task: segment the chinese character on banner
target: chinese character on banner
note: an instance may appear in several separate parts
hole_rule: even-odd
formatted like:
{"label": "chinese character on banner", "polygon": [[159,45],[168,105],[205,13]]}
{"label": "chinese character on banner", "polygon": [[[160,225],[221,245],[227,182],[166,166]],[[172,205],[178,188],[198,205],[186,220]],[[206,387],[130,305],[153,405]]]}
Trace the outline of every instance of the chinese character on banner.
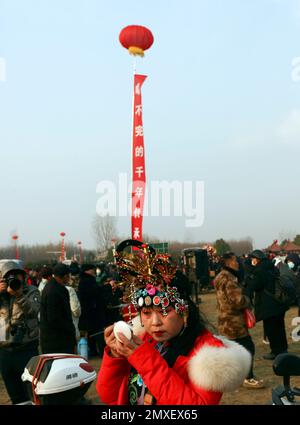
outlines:
{"label": "chinese character on banner", "polygon": [[143,135],[143,128],[140,124],[140,126],[135,127],[135,136],[138,137],[142,137]]}
{"label": "chinese character on banner", "polygon": [[136,105],[135,111],[135,115],[136,114],[140,116],[142,113],[142,105]]}
{"label": "chinese character on banner", "polygon": [[144,151],[143,146],[137,146],[135,149],[135,156],[138,157],[143,157],[144,153]]}
{"label": "chinese character on banner", "polygon": [[137,198],[141,198],[142,197],[144,193],[143,192],[143,187],[136,187],[135,191],[135,195]]}
{"label": "chinese character on banner", "polygon": [[134,239],[140,240],[138,239],[140,239],[140,230],[137,226],[135,229],[134,227]]}
{"label": "chinese character on banner", "polygon": [[139,83],[138,82],[135,86],[135,95],[141,95],[141,84]]}
{"label": "chinese character on banner", "polygon": [[145,166],[144,135],[142,115],[142,96],[141,89],[144,82],[147,77],[144,75],[134,74],[134,94],[133,117],[133,147],[132,168],[133,172],[132,179],[132,192],[131,223],[132,239],[138,240],[142,241],[142,226],[144,202],[146,178]]}
{"label": "chinese character on banner", "polygon": [[133,214],[134,218],[140,218],[141,216],[141,209],[136,207],[134,210]]}
{"label": "chinese character on banner", "polygon": [[139,180],[144,172],[143,166],[139,166],[141,167],[136,167],[135,174],[136,172],[136,175],[137,173]]}

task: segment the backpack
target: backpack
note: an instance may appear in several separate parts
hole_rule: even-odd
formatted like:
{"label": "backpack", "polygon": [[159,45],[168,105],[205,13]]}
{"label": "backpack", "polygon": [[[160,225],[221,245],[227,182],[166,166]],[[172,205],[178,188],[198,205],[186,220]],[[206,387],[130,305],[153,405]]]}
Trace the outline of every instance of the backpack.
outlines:
{"label": "backpack", "polygon": [[280,269],[280,274],[275,277],[274,284],[275,291],[273,294],[265,289],[264,292],[270,296],[281,304],[286,306],[287,308],[296,303],[296,290],[293,277],[286,268]]}

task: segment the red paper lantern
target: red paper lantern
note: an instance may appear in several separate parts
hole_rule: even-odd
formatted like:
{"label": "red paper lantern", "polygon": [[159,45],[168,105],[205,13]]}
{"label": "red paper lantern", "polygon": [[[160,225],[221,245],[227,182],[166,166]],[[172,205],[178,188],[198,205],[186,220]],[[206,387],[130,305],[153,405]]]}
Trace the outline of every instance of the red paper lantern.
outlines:
{"label": "red paper lantern", "polygon": [[18,239],[18,235],[14,235],[13,234],[12,239],[16,241]]}
{"label": "red paper lantern", "polygon": [[65,235],[65,232],[61,232],[60,235],[62,237],[66,236]]}
{"label": "red paper lantern", "polygon": [[144,56],[144,51],[148,49],[152,46],[154,39],[153,35],[150,30],[143,26],[135,25],[131,25],[122,29],[119,35],[119,40],[124,48],[128,49],[129,53],[135,55]]}

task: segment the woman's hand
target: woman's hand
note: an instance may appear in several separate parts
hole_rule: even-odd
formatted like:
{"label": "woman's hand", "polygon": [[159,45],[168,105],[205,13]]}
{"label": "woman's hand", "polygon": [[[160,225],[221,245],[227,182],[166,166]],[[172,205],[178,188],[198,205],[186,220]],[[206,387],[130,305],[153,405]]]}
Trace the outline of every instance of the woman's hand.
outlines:
{"label": "woman's hand", "polygon": [[128,340],[123,333],[119,332],[118,335],[120,339],[120,341],[116,340],[116,350],[120,356],[126,357],[126,358],[130,356],[143,342],[140,338],[134,335],[133,334],[131,340]]}
{"label": "woman's hand", "polygon": [[110,353],[112,357],[120,357],[120,356],[117,351],[116,347],[117,343],[117,339],[116,339],[113,331],[114,327],[114,324],[107,327],[104,332],[104,337],[106,345],[110,348]]}
{"label": "woman's hand", "polygon": [[133,335],[131,340],[127,339],[124,334],[119,332],[118,335],[121,341],[117,340],[114,334],[114,324],[105,329],[104,333],[104,337],[106,344],[110,349],[110,353],[112,357],[123,357],[127,358],[134,352],[137,347],[143,343],[143,340],[134,335]]}

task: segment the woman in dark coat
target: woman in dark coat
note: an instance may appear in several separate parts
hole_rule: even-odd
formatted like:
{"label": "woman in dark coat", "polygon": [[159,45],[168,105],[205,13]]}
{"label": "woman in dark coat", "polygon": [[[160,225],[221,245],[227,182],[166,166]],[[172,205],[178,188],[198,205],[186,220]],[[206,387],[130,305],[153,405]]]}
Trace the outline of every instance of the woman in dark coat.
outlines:
{"label": "woman in dark coat", "polygon": [[288,350],[284,319],[285,313],[288,308],[276,300],[268,293],[275,294],[275,279],[279,276],[279,272],[274,265],[265,255],[261,250],[254,250],[250,255],[253,268],[252,273],[248,274],[246,278],[246,283],[247,291],[252,299],[254,296],[254,309],[257,322],[263,320],[266,335],[270,343],[271,353],[268,354],[262,357],[268,360],[272,360],[279,354]]}

